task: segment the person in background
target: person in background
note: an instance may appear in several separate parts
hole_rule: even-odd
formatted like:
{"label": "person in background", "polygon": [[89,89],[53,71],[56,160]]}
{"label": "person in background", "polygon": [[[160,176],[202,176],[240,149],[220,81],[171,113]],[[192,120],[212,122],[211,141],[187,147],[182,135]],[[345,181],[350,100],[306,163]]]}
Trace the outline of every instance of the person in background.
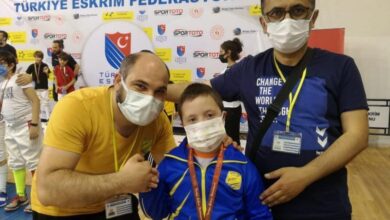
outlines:
{"label": "person in background", "polygon": [[0,30],[0,52],[5,51],[9,52],[10,53],[15,57],[17,58],[17,53],[15,48],[11,45],[7,43],[9,36],[7,32],[3,30]]}
{"label": "person in background", "polygon": [[[58,64],[59,66],[59,55],[64,52],[64,42],[61,38],[61,40],[54,40],[52,44],[52,67],[55,68]],[[68,65],[72,70],[74,73],[76,82],[80,72],[80,66],[70,54],[68,52],[69,56],[68,61]],[[18,77],[16,83],[20,86],[22,86],[32,82],[32,76],[29,74],[18,74]],[[54,82],[53,87],[53,100],[58,101],[57,93],[56,92],[57,90]]]}
{"label": "person in background", "polygon": [[[7,162],[7,154],[4,140],[5,130],[5,123],[3,117],[1,113],[3,98],[4,91],[0,90],[0,207],[4,207],[7,203],[7,201],[8,197],[6,188],[7,186],[8,171]],[[8,68],[6,64],[0,64],[0,83],[2,84],[7,76],[8,72]]]}
{"label": "person in background", "polygon": [[[62,53],[66,53],[64,50],[64,42],[61,38],[61,40],[54,40],[52,44],[52,64],[53,68],[58,65],[60,64],[59,57],[60,54]],[[67,53],[69,56],[67,65],[71,68],[74,73],[76,80],[80,72],[80,66],[75,60],[69,53]]]}
{"label": "person in background", "polygon": [[[226,111],[225,126],[227,135],[231,137],[234,141],[240,144],[240,121],[242,112],[241,101],[235,101],[229,102],[223,101],[224,109],[225,113]],[[232,39],[234,40],[229,40],[222,43],[220,47],[220,51],[219,60],[223,63],[227,63],[227,67],[222,71],[222,74],[233,66],[240,57],[240,53],[242,52],[243,48],[243,43],[237,38]]]}
{"label": "person in background", "polygon": [[8,164],[13,173],[17,195],[5,206],[4,210],[8,212],[16,210],[25,205],[25,212],[31,212],[31,208],[28,197],[26,194],[25,184],[26,168],[31,172],[33,176],[37,167],[41,150],[42,138],[40,125],[39,121],[40,105],[39,99],[33,87],[32,83],[22,87],[18,86],[15,82],[17,77],[15,73],[17,62],[15,57],[11,54],[7,52],[0,52],[0,64],[7,68],[7,74],[6,78],[2,83],[0,87],[3,99],[1,113],[4,118],[6,128],[4,139],[8,154]]}
{"label": "person in background", "polygon": [[73,70],[69,67],[68,63],[69,59],[69,55],[65,53],[62,53],[58,55],[59,63],[59,65],[55,66],[54,71],[56,89],[57,87],[58,100],[60,100],[67,94],[74,91],[75,90],[74,85],[76,81],[75,76]]}
{"label": "person in background", "polygon": [[[146,216],[156,220],[162,219],[168,216],[179,219],[244,219],[271,220],[272,216],[267,206],[262,205],[258,198],[264,189],[261,179],[255,166],[239,151],[231,145],[225,146],[222,141],[226,134],[224,126],[222,101],[220,97],[213,89],[206,85],[198,83],[193,83],[183,92],[179,104],[179,114],[187,136],[178,147],[169,152],[158,167],[160,180],[157,188],[145,193],[140,193],[140,203]],[[205,194],[199,192],[209,192]]]}
{"label": "person in background", "polygon": [[33,81],[35,84],[35,89],[38,96],[40,100],[41,106],[41,121],[46,123],[49,118],[50,113],[49,102],[48,83],[48,79],[50,72],[50,70],[47,64],[42,61],[44,57],[44,55],[42,51],[35,51],[34,54],[35,62],[28,67],[26,71],[26,73],[31,74],[32,76]]}

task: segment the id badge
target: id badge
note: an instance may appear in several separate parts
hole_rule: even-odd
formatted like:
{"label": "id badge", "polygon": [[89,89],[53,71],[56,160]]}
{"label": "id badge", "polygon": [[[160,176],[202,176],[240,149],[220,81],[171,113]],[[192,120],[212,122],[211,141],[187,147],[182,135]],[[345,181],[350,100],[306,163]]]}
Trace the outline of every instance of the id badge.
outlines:
{"label": "id badge", "polygon": [[132,203],[131,196],[129,195],[121,195],[106,201],[105,207],[106,219],[109,219],[128,214],[131,214],[133,211],[132,207]]}
{"label": "id badge", "polygon": [[301,147],[302,141],[302,133],[289,132],[283,131],[275,131],[274,134],[272,150],[278,152],[288,153],[293,154],[300,154]]}

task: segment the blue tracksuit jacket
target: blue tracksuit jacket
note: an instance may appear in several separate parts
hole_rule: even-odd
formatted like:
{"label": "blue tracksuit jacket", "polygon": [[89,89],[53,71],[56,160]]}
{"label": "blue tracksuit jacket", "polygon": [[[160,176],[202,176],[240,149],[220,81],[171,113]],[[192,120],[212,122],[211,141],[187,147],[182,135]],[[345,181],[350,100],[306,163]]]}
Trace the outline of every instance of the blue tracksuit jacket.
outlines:
{"label": "blue tracksuit jacket", "polygon": [[[263,184],[255,167],[243,154],[230,145],[225,151],[222,169],[220,177],[214,206],[211,217],[213,219],[229,220],[242,219],[248,219],[271,220],[272,216],[268,208],[260,203],[259,196],[263,190]],[[155,219],[163,219],[169,215],[169,219],[198,219],[196,211],[195,197],[193,193],[187,161],[188,157],[187,141],[185,138],[180,145],[167,154],[158,167],[160,180],[157,188],[147,193],[140,193],[140,204],[145,214],[149,217]],[[212,161],[205,170],[201,168],[194,157],[195,165],[195,169],[202,199],[203,211],[205,212],[207,204],[209,192],[216,165],[217,157]]]}

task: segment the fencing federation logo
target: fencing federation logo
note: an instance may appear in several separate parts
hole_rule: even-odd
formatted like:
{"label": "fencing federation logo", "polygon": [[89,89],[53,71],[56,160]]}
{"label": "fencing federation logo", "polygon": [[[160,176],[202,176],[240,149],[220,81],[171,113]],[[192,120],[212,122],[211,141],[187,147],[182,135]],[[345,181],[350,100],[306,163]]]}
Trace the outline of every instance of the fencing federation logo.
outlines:
{"label": "fencing federation logo", "polygon": [[160,25],[159,24],[157,28],[158,32],[159,35],[164,35],[164,34],[166,31],[166,25],[165,24],[161,24]]}
{"label": "fencing federation logo", "polygon": [[177,46],[177,55],[180,57],[184,56],[186,50],[185,46]]}
{"label": "fencing federation logo", "polygon": [[35,28],[31,30],[31,35],[32,37],[30,43],[33,44],[38,44],[39,42],[38,37],[38,33],[39,33],[38,29]]}
{"label": "fencing federation logo", "polygon": [[[145,31],[135,24],[125,21],[112,21],[99,26],[89,35],[85,41],[81,56],[81,67],[84,79],[87,86],[92,86],[113,85],[115,76],[118,72],[120,65],[124,58],[130,54],[136,53],[142,50],[147,50],[154,51],[152,43]],[[101,54],[103,56],[97,56],[97,54]]]}
{"label": "fencing federation logo", "polygon": [[53,50],[51,49],[53,48],[47,48],[47,53],[48,57],[52,57]]}
{"label": "fencing federation logo", "polygon": [[198,67],[196,71],[196,74],[198,78],[203,78],[205,74],[206,70],[206,68],[204,67]]}
{"label": "fencing federation logo", "polygon": [[31,32],[31,34],[33,38],[37,38],[38,36],[38,29],[32,29]]}
{"label": "fencing federation logo", "polygon": [[118,69],[119,69],[121,63],[123,59],[131,53],[131,33],[118,33],[118,32],[114,34],[105,34],[105,55],[108,62],[113,68]]}

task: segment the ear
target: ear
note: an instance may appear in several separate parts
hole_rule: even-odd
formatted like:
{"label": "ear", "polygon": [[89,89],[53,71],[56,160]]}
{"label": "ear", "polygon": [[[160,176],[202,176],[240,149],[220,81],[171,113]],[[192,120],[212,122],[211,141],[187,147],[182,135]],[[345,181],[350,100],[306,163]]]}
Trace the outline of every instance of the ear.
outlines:
{"label": "ear", "polygon": [[222,111],[222,118],[224,122],[225,122],[227,114],[227,112],[226,111]]}
{"label": "ear", "polygon": [[263,33],[267,34],[267,23],[264,16],[260,16],[259,21],[262,27],[263,31]]}
{"label": "ear", "polygon": [[114,88],[117,92],[119,90],[121,86],[121,82],[122,78],[120,74],[121,73],[116,73],[114,79]]}
{"label": "ear", "polygon": [[231,50],[227,50],[226,52],[225,50],[225,57],[227,54],[227,57],[230,57],[231,55]]}
{"label": "ear", "polygon": [[8,71],[12,71],[12,70],[15,66],[15,64],[14,63],[10,63],[12,64],[7,65],[9,69]]}
{"label": "ear", "polygon": [[319,14],[319,10],[316,10],[312,13],[314,13],[312,19],[310,23],[310,29],[313,29],[315,27],[315,23],[317,19]]}

